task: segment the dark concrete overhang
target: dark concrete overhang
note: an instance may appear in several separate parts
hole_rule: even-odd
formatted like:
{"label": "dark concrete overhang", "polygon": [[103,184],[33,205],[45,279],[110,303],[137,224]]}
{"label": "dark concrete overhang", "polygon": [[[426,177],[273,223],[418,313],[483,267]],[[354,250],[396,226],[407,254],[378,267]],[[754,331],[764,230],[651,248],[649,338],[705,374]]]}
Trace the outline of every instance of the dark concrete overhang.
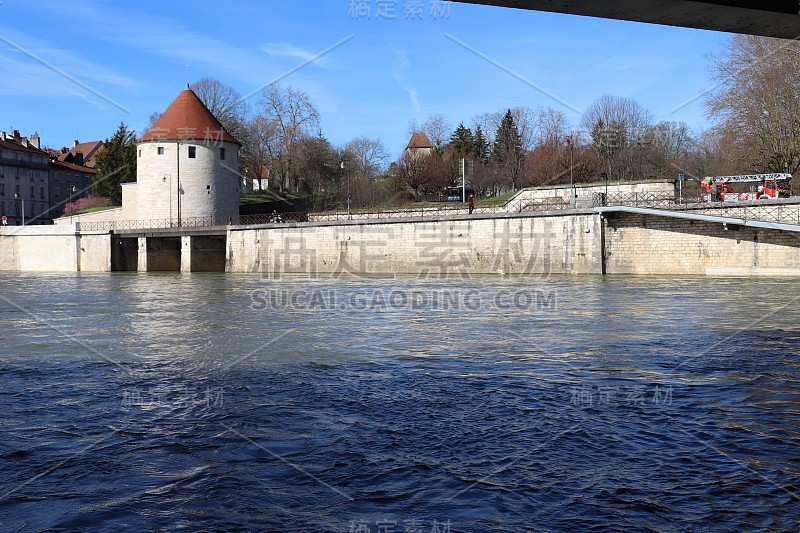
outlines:
{"label": "dark concrete overhang", "polygon": [[800,38],[800,6],[796,0],[765,0],[755,1],[733,0],[704,2],[681,0],[530,0],[456,0],[464,3],[468,3],[553,12],[692,28],[792,39]]}

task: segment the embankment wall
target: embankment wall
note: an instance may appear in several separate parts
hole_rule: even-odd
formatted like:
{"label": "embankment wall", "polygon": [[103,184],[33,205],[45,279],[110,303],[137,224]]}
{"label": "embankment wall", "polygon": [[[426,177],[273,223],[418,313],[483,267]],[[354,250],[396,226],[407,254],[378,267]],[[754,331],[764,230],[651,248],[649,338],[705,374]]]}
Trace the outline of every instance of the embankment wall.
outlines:
{"label": "embankment wall", "polygon": [[111,236],[107,233],[77,233],[74,226],[37,226],[15,227],[0,229],[0,271],[49,272],[74,272],[78,271],[97,272],[110,272],[110,262]]}
{"label": "embankment wall", "polygon": [[[110,272],[112,249],[116,250],[117,270],[222,270],[236,273],[293,274],[440,275],[498,274],[508,275],[575,274],[671,275],[781,275],[800,276],[800,232],[728,224],[727,230],[723,223],[620,212],[601,215],[589,210],[520,216],[473,216],[288,224],[248,227],[230,227],[212,237],[195,228],[190,238],[179,231],[124,237],[101,232],[77,232],[75,226],[32,226],[0,229],[0,271],[57,272]],[[159,260],[160,255],[169,258],[169,264]]]}
{"label": "embankment wall", "polygon": [[666,275],[785,275],[800,276],[800,233],[742,226],[730,225],[727,230],[721,223],[616,213],[607,220],[605,230],[605,250],[606,272],[610,274]]}
{"label": "embankment wall", "polygon": [[565,216],[507,217],[460,217],[427,221],[396,220],[366,223],[277,226],[267,228],[233,229],[228,233],[227,254],[227,272],[293,273],[412,274],[448,275],[459,274],[538,274],[545,273],[588,274],[601,272],[599,217],[590,212]]}

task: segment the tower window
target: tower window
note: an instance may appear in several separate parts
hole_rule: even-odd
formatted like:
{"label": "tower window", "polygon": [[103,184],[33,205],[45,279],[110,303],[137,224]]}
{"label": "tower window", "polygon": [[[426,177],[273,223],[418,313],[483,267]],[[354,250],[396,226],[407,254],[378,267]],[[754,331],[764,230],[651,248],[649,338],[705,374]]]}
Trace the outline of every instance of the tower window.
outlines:
{"label": "tower window", "polygon": [[140,148],[138,151],[138,157],[141,157],[142,155],[142,151]]}
{"label": "tower window", "polygon": [[160,155],[164,155],[164,147],[158,147],[157,150],[157,154]]}
{"label": "tower window", "polygon": [[191,158],[195,158],[196,156],[196,147],[194,146],[189,146],[188,149],[188,157]]}
{"label": "tower window", "polygon": [[220,148],[220,158],[221,160],[225,160],[226,156],[226,152],[225,148]]}

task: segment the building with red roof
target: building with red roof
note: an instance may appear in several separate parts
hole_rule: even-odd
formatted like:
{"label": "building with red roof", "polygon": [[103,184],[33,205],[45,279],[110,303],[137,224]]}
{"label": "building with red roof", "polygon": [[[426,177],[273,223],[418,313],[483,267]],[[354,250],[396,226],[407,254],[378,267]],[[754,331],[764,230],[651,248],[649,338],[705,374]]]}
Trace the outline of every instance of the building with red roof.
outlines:
{"label": "building with red roof", "polygon": [[416,157],[417,156],[427,156],[432,154],[433,150],[433,146],[425,132],[417,131],[412,136],[405,150],[408,155]]}
{"label": "building with red roof", "polygon": [[97,167],[96,157],[102,152],[105,146],[103,141],[94,141],[82,143],[75,139],[72,149],[64,147],[59,150],[49,150],[51,158],[61,162],[78,165],[94,169]]}
{"label": "building with red roof", "polygon": [[175,99],[147,132],[139,139],[137,147],[137,181],[122,184],[122,207],[79,216],[82,221],[120,221],[167,220],[176,225],[185,224],[191,218],[212,217],[221,223],[239,215],[240,179],[238,168],[238,152],[242,144],[229,133],[193,91],[188,86]]}

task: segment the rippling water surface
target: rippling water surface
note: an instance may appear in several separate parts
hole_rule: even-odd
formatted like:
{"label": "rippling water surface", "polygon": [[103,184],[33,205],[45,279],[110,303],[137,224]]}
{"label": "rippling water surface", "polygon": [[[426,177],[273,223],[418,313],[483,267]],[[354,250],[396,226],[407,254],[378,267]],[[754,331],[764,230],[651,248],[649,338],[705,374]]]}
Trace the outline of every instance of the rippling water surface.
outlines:
{"label": "rippling water surface", "polygon": [[432,280],[396,279],[268,279],[229,275],[2,275],[0,288],[0,530],[216,530],[404,532],[574,530],[797,530],[800,518],[800,284],[791,280],[591,278]]}

